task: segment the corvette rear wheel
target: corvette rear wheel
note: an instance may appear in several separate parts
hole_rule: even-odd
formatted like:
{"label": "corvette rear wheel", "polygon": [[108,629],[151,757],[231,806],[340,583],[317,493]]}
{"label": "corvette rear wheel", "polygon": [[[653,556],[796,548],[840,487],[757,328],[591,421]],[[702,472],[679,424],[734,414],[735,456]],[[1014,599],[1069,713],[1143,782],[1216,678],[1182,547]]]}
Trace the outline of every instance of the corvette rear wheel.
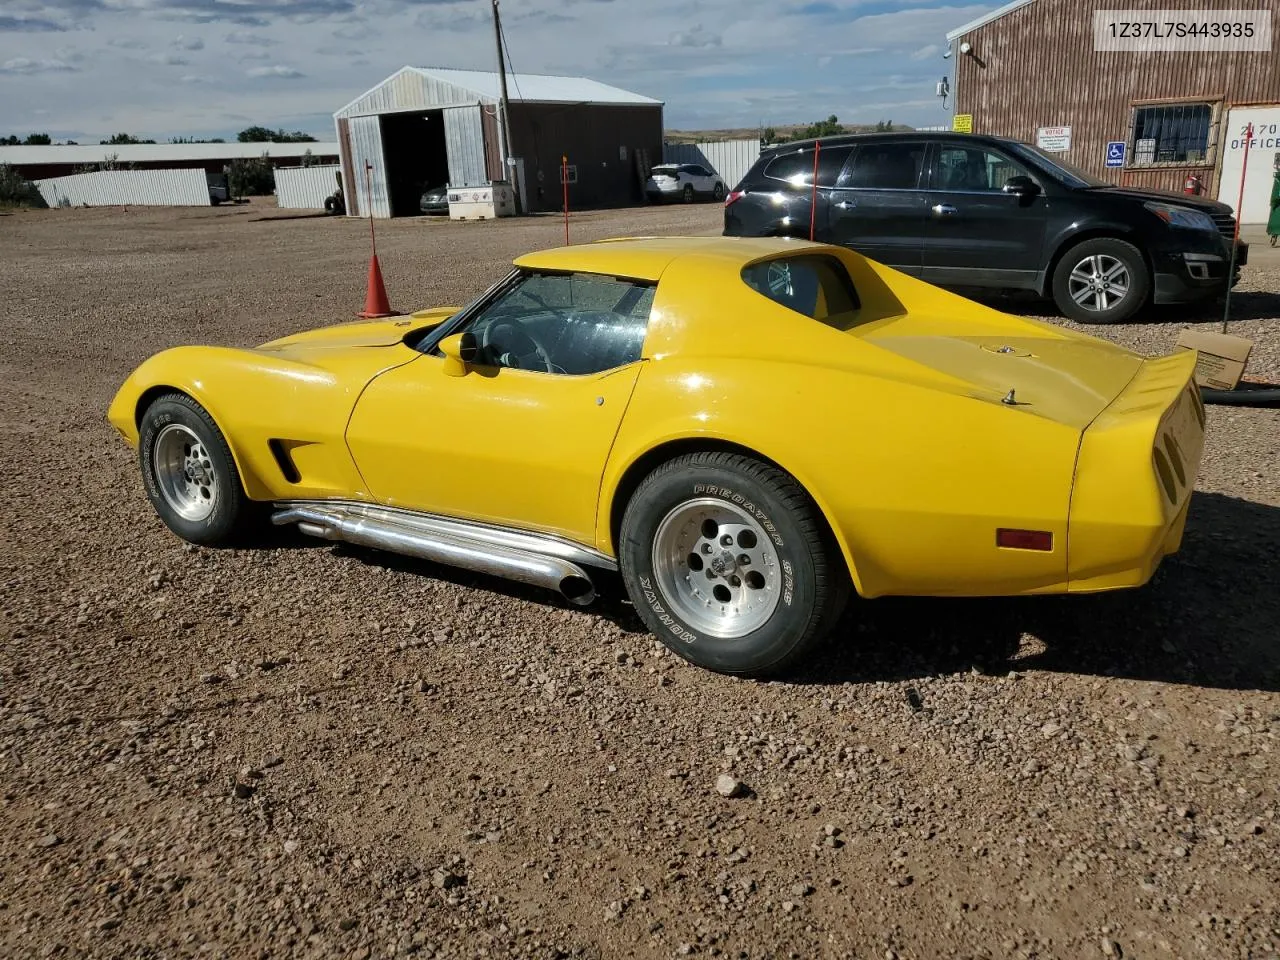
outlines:
{"label": "corvette rear wheel", "polygon": [[139,434],[139,461],[147,496],[164,523],[183,540],[204,545],[225,545],[238,536],[252,506],[245,494],[228,444],[209,414],[197,402],[182,393],[170,393],[155,400],[142,415]]}
{"label": "corvette rear wheel", "polygon": [[774,467],[740,454],[705,452],[678,457],[658,468],[641,483],[624,511],[619,542],[622,575],[628,591],[646,625],[677,655],[712,671],[749,676],[774,676],[796,665],[834,625],[848,596],[848,579],[843,562],[812,502],[794,480]]}

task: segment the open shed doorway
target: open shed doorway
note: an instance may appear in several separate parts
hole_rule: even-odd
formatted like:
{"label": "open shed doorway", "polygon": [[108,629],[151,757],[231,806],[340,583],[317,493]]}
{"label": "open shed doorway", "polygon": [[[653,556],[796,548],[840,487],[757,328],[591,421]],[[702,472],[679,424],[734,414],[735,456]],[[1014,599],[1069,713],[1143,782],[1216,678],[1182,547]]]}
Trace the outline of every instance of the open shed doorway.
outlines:
{"label": "open shed doorway", "polygon": [[380,117],[382,145],[386,169],[391,217],[421,216],[420,199],[425,191],[433,187],[447,185],[450,179],[442,109],[433,110],[386,114]]}

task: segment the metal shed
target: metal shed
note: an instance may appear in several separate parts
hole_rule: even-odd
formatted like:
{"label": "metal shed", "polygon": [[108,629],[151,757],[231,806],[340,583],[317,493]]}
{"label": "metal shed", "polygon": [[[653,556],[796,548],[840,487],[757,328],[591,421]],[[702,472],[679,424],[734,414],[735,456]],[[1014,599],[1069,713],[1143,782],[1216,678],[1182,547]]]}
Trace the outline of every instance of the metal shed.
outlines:
{"label": "metal shed", "polygon": [[561,156],[568,156],[571,205],[579,208],[622,205],[643,200],[641,172],[662,157],[662,102],[583,77],[507,74],[511,177],[503,171],[500,75],[490,72],[407,66],[334,113],[347,209],[350,215],[382,217],[417,215],[419,197],[425,189],[444,184],[457,188],[513,180],[525,211],[557,209],[561,202]]}

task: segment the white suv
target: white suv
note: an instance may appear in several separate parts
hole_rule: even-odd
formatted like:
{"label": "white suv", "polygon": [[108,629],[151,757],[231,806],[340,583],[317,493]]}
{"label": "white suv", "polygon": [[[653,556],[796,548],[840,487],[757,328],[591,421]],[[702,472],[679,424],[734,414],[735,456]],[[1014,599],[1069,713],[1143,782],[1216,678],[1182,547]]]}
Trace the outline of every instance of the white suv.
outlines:
{"label": "white suv", "polygon": [[719,175],[698,164],[661,164],[653,167],[645,186],[647,197],[652,203],[678,199],[686,203],[692,203],[697,196],[709,197],[718,202],[724,199],[726,187]]}

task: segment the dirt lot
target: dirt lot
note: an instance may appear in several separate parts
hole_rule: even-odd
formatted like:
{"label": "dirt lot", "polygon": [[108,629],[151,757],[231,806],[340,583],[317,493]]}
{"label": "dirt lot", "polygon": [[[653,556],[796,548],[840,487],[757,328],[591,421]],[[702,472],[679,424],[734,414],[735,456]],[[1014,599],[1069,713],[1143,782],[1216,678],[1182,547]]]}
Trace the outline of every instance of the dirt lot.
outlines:
{"label": "dirt lot", "polygon": [[[280,218],[258,207],[192,211],[48,211],[0,218],[0,956],[529,957],[1275,957],[1280,950],[1280,472],[1280,412],[1210,407],[1209,447],[1183,550],[1143,591],[1096,598],[977,601],[878,601],[856,605],[839,637],[795,683],[733,681],[684,666],[645,634],[616,589],[593,609],[570,609],[551,594],[299,538],[251,552],[184,548],[145,503],[133,457],[102,419],[112,392],[133,366],[159,348],[191,341],[247,346],[300,328],[349,318],[363,302],[367,231],[359,222]],[[383,225],[378,239],[393,306],[461,302],[487,285],[516,253],[561,241],[556,219],[470,225],[413,221]],[[1280,259],[1262,255],[1246,270],[1238,331],[1259,340],[1252,373],[1280,378]],[[590,214],[575,220],[574,237],[718,231],[716,206]],[[1146,351],[1168,350],[1186,317],[1173,311],[1151,323],[1096,331]],[[748,784],[748,795],[726,800],[712,786],[725,770]]]}

